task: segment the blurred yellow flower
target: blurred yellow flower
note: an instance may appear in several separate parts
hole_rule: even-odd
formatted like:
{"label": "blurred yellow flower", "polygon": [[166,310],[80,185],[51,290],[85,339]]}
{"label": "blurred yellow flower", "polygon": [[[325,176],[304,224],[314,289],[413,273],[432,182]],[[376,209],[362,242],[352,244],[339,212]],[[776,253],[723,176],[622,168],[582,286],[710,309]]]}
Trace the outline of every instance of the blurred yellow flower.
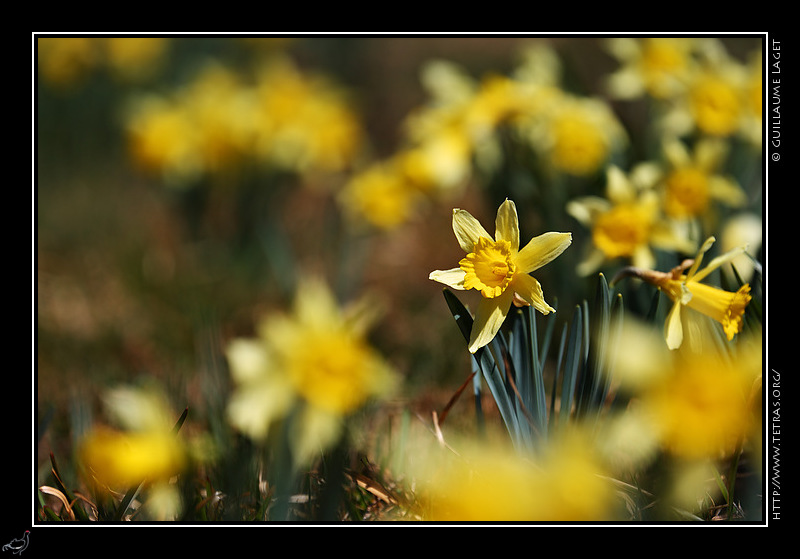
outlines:
{"label": "blurred yellow flower", "polygon": [[459,456],[434,454],[423,459],[418,472],[419,497],[424,506],[423,519],[427,521],[526,522],[554,521],[559,522],[608,520],[613,518],[616,503],[613,490],[603,466],[590,441],[575,434],[554,436],[538,457],[525,458],[508,447],[486,444],[467,444],[465,449],[459,448]]}
{"label": "blurred yellow flower", "polygon": [[666,99],[684,91],[687,86],[693,64],[692,53],[696,46],[696,39],[688,38],[649,37],[639,38],[608,38],[606,45],[610,53],[623,65],[608,76],[607,88],[612,98],[623,99],[634,99],[646,95],[659,99]]}
{"label": "blurred yellow flower", "polygon": [[113,74],[117,77],[127,81],[137,81],[151,77],[156,74],[164,60],[170,39],[163,37],[107,37],[104,46],[106,62]]}
{"label": "blurred yellow flower", "polygon": [[147,387],[118,387],[103,393],[103,401],[106,412],[115,427],[101,425],[94,428],[79,442],[78,455],[89,483],[102,491],[126,491],[145,482],[146,492],[145,498],[140,497],[146,506],[144,514],[149,518],[157,520],[173,520],[180,511],[182,505],[179,491],[173,483],[174,478],[184,473],[194,457],[190,447],[180,432],[175,432],[177,414],[173,414],[163,393],[151,386]]}
{"label": "blurred yellow flower", "polygon": [[623,146],[627,139],[624,129],[607,103],[600,99],[575,96],[565,93],[551,98],[542,109],[541,113],[526,126],[529,139],[533,146],[555,170],[576,176],[588,176],[600,170],[614,152]]}
{"label": "blurred yellow flower", "polygon": [[92,431],[83,441],[81,447],[82,462],[100,483],[111,488],[125,490],[146,480],[150,482],[165,482],[182,471],[187,461],[186,451],[178,438],[168,431],[164,432],[154,431],[128,432],[99,427]]}
{"label": "blurred yellow flower", "polygon": [[348,216],[358,221],[362,221],[384,230],[390,230],[408,221],[419,203],[420,191],[415,187],[415,183],[406,179],[402,169],[398,169],[394,161],[374,163],[367,168],[353,175],[343,187],[339,194],[339,202]]}
{"label": "blurred yellow flower", "polygon": [[349,103],[345,92],[323,76],[303,73],[286,58],[274,58],[258,72],[254,89],[254,104],[250,116],[256,134],[254,142],[255,155],[267,162],[292,170],[334,172],[343,171],[352,163],[362,146],[364,138],[361,123]]}
{"label": "blurred yellow flower", "polygon": [[589,196],[578,198],[569,202],[566,207],[568,213],[592,231],[593,250],[578,267],[578,273],[585,276],[594,272],[605,262],[618,258],[628,258],[636,267],[649,268],[656,262],[652,247],[674,250],[694,250],[695,246],[662,217],[658,196],[654,187],[662,173],[655,164],[643,163],[633,168],[628,175],[612,164],[606,171],[606,197]]}
{"label": "blurred yellow flower", "polygon": [[299,287],[292,316],[268,316],[259,326],[259,337],[254,339],[236,339],[229,344],[226,352],[236,389],[229,402],[228,417],[234,426],[255,440],[263,441],[269,434],[270,426],[299,408],[299,415],[293,420],[291,441],[296,461],[305,462],[315,451],[329,447],[342,432],[344,418],[364,405],[372,398],[385,397],[395,389],[398,378],[392,369],[366,341],[366,330],[372,319],[367,306],[340,309],[332,295],[320,280],[304,280]]}
{"label": "blurred yellow flower", "polygon": [[625,411],[661,448],[676,456],[687,459],[718,458],[729,454],[741,446],[750,436],[757,437],[759,430],[758,406],[761,384],[762,346],[760,334],[739,339],[736,344],[723,346],[712,343],[697,344],[699,351],[688,347],[672,350],[659,343],[649,326],[626,319],[626,324],[614,340],[613,355],[608,356],[615,378],[632,398],[633,405]]}
{"label": "blurred yellow flower", "polygon": [[760,373],[760,345],[745,345],[747,353],[729,357],[710,351],[699,353],[680,351],[675,355],[669,371],[654,382],[640,395],[642,408],[648,414],[663,445],[669,452],[684,458],[715,458],[728,455],[740,447],[753,430],[753,396]]}
{"label": "blurred yellow flower", "polygon": [[665,143],[664,152],[668,165],[668,169],[663,178],[664,210],[667,215],[676,218],[691,218],[704,216],[714,200],[732,207],[739,207],[748,202],[745,193],[733,179],[718,173],[727,154],[727,145],[723,140],[705,138],[698,141],[691,153],[680,140],[670,140]]}
{"label": "blurred yellow flower", "polygon": [[545,315],[555,310],[544,301],[542,289],[538,281],[529,274],[555,259],[571,244],[571,233],[546,233],[532,239],[524,248],[520,249],[519,227],[516,207],[513,201],[507,200],[498,208],[494,239],[469,212],[459,209],[453,209],[453,228],[460,246],[468,254],[459,263],[459,268],[432,271],[429,278],[458,290],[476,289],[482,296],[476,313],[469,343],[469,351],[473,353],[491,341],[503,323],[512,303],[531,305]]}
{"label": "blurred yellow flower", "polygon": [[712,137],[726,138],[739,133],[752,140],[753,131],[752,110],[755,90],[751,87],[756,79],[759,83],[757,91],[761,91],[761,74],[756,78],[746,65],[731,56],[722,42],[714,38],[705,38],[698,41],[696,52],[698,61],[691,73],[685,91],[679,96],[675,98],[663,116],[661,126],[668,135],[682,136],[695,132]]}
{"label": "blurred yellow flower", "polygon": [[745,284],[735,293],[701,283],[709,274],[745,251],[747,247],[740,247],[715,258],[704,269],[698,270],[704,255],[711,247],[716,240],[711,236],[702,246],[693,260],[687,260],[668,273],[647,270],[629,269],[624,272],[659,287],[674,303],[668,315],[665,327],[665,338],[669,349],[675,349],[681,346],[684,338],[684,331],[681,308],[685,306],[706,316],[720,323],[728,340],[732,339],[742,328],[742,316],[751,299],[749,284]]}

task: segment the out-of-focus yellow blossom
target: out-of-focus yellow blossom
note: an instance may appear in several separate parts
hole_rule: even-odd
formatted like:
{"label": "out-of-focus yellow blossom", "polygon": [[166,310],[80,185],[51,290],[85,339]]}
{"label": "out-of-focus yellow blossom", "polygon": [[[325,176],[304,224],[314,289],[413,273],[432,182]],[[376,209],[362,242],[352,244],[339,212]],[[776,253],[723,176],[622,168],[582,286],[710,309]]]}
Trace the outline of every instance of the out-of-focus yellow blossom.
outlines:
{"label": "out-of-focus yellow blossom", "polygon": [[475,317],[469,343],[469,351],[473,353],[491,341],[499,330],[513,302],[522,305],[531,305],[545,315],[555,310],[545,302],[540,283],[529,274],[557,258],[571,243],[571,233],[548,232],[534,238],[521,250],[516,206],[513,201],[507,200],[499,207],[496,218],[494,239],[469,212],[457,208],[453,210],[453,228],[460,246],[468,254],[459,263],[459,268],[432,271],[429,278],[458,290],[476,289],[482,296]]}
{"label": "out-of-focus yellow blossom", "polygon": [[704,217],[714,201],[720,202],[732,207],[740,207],[747,202],[746,194],[733,179],[718,173],[724,162],[727,152],[727,144],[722,140],[706,138],[698,141],[691,153],[681,140],[670,140],[665,143],[664,152],[668,167],[662,182],[664,197],[664,211],[668,216],[679,219]]}
{"label": "out-of-focus yellow blossom", "polygon": [[185,108],[165,98],[156,96],[148,96],[137,99],[132,105],[127,123],[128,144],[133,161],[146,172],[160,175],[168,185],[184,185],[202,175],[203,169],[203,162],[198,153],[195,134],[191,116]]}
{"label": "out-of-focus yellow blossom", "polygon": [[641,405],[651,417],[661,442],[669,452],[684,458],[713,458],[730,454],[740,446],[744,437],[751,433],[752,419],[750,404],[750,395],[756,375],[752,367],[747,367],[745,363],[730,361],[710,352],[699,354],[680,352],[672,371],[660,378],[641,395]]}
{"label": "out-of-focus yellow blossom", "polygon": [[613,355],[609,357],[615,379],[621,383],[622,390],[633,396],[633,406],[626,411],[650,438],[641,438],[645,446],[651,446],[654,438],[661,448],[678,457],[686,459],[720,458],[742,447],[748,437],[758,436],[758,406],[761,383],[762,347],[760,335],[738,339],[736,344],[722,347],[713,343],[699,344],[700,351],[685,347],[672,351],[659,342],[651,329],[639,323],[628,323],[614,340]]}
{"label": "out-of-focus yellow blossom", "polygon": [[661,126],[668,135],[682,136],[695,132],[705,135],[721,138],[726,138],[743,132],[752,126],[752,120],[748,116],[752,102],[752,91],[750,87],[750,74],[745,65],[728,54],[724,45],[719,40],[708,38],[702,40],[697,51],[699,60],[693,72],[685,93],[678,97],[663,116]]}
{"label": "out-of-focus yellow blossom", "polygon": [[365,222],[384,230],[390,230],[408,221],[416,208],[421,195],[413,183],[407,179],[402,170],[392,161],[374,163],[364,170],[353,175],[343,187],[339,194],[339,201],[347,215],[356,220]]}
{"label": "out-of-focus yellow blossom", "polygon": [[716,240],[711,236],[702,246],[693,260],[687,260],[668,273],[630,268],[623,273],[637,277],[659,288],[672,300],[673,304],[666,321],[665,330],[665,338],[669,349],[679,348],[684,340],[684,331],[682,307],[686,306],[720,323],[728,340],[732,340],[735,335],[741,330],[744,311],[751,299],[749,284],[745,284],[735,293],[701,283],[709,274],[745,251],[747,247],[740,247],[715,258],[703,269],[699,269],[704,253],[708,251]]}
{"label": "out-of-focus yellow blossom", "polygon": [[319,451],[330,447],[342,433],[344,419],[374,398],[386,397],[395,388],[398,380],[396,374],[366,340],[366,331],[373,317],[367,304],[341,309],[322,281],[305,279],[298,288],[293,315],[279,315],[266,317],[259,326],[257,339],[236,339],[229,344],[226,352],[236,389],[228,405],[228,417],[235,427],[256,441],[265,441],[273,423],[291,416],[290,439],[295,461],[302,464]]}
{"label": "out-of-focus yellow blossom", "polygon": [[607,88],[611,97],[619,99],[634,99],[647,95],[660,100],[670,98],[686,90],[694,63],[693,58],[693,51],[696,47],[696,40],[692,38],[675,38],[659,37],[635,38],[609,38],[606,43],[610,53],[618,59],[622,66],[608,77]]}
{"label": "out-of-focus yellow blossom", "polygon": [[288,60],[281,58],[272,60],[258,73],[254,93],[254,106],[251,116],[256,134],[254,147],[256,155],[269,163],[293,170],[335,172],[345,170],[353,161],[362,147],[364,133],[360,122],[350,105],[344,91],[322,76],[303,73]]}
{"label": "out-of-focus yellow blossom", "polygon": [[614,152],[622,147],[627,140],[624,129],[606,102],[599,99],[579,97],[565,93],[547,103],[543,111],[528,127],[529,138],[533,146],[555,170],[575,176],[588,176],[600,170]]}
{"label": "out-of-focus yellow blossom", "polygon": [[95,42],[99,39],[90,37],[38,37],[37,42],[37,63],[39,71],[46,81],[58,87],[66,87],[73,86],[86,76],[88,72],[96,66],[100,57]]}
{"label": "out-of-focus yellow blossom", "polygon": [[745,97],[743,121],[741,128],[742,135],[754,145],[760,147],[763,141],[763,89],[764,85],[763,70],[763,51],[759,49],[752,54],[748,65],[745,89]]}
{"label": "out-of-focus yellow blossom", "polygon": [[139,432],[126,432],[100,427],[91,432],[82,443],[81,450],[82,462],[103,485],[117,489],[125,489],[145,481],[167,481],[182,471],[186,462],[186,454],[179,440],[170,431],[162,432],[151,431]]}
{"label": "out-of-focus yellow blossom", "polygon": [[553,438],[536,458],[527,458],[504,446],[484,444],[466,444],[464,449],[458,448],[459,456],[445,451],[427,456],[419,466],[418,497],[424,505],[423,519],[428,521],[531,522],[553,521],[558,522],[610,520],[614,517],[616,504],[613,488],[605,476],[606,472],[590,441],[576,434],[571,433]]}
{"label": "out-of-focus yellow blossom", "polygon": [[655,164],[643,163],[633,168],[628,175],[614,165],[607,168],[606,197],[589,196],[576,199],[568,203],[566,209],[568,213],[592,231],[593,248],[591,253],[578,267],[578,274],[583,275],[591,274],[607,261],[619,258],[627,258],[635,267],[650,268],[656,263],[652,247],[670,250],[690,251],[696,249],[695,245],[678,233],[670,223],[663,219],[657,192],[654,187],[662,172]]}
{"label": "out-of-focus yellow blossom", "polygon": [[191,121],[191,129],[190,136],[195,143],[196,156],[200,160],[206,173],[217,173],[241,162],[248,154],[253,140],[252,123],[252,103],[247,86],[237,74],[217,63],[208,63],[192,80],[178,92],[176,102]]}
{"label": "out-of-focus yellow blossom", "polygon": [[106,63],[114,75],[126,81],[139,81],[153,76],[159,71],[166,54],[170,39],[162,37],[107,37],[104,46]]}
{"label": "out-of-focus yellow blossom", "polygon": [[[115,427],[99,426],[91,430],[80,442],[78,454],[91,482],[104,490],[125,491],[146,481],[148,489],[147,509],[156,519],[171,520],[180,508],[180,497],[176,488],[171,485],[171,479],[183,473],[190,462],[191,452],[183,437],[174,431],[177,414],[172,414],[163,393],[152,388],[130,387],[118,387],[105,393],[103,397],[104,406]],[[151,495],[156,496],[156,500],[150,501]]]}

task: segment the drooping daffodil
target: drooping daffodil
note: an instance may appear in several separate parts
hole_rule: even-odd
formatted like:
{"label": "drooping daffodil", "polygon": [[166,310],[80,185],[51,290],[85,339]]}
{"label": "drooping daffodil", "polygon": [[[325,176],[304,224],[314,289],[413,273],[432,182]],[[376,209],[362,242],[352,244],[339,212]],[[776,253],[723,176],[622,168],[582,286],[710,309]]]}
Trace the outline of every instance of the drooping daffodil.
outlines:
{"label": "drooping daffodil", "polygon": [[661,289],[672,300],[673,305],[667,317],[665,327],[665,339],[670,349],[676,349],[681,346],[684,338],[684,329],[682,319],[682,307],[686,306],[720,323],[728,340],[732,339],[742,329],[744,311],[751,299],[749,284],[745,283],[735,293],[702,283],[709,274],[745,251],[747,247],[739,247],[715,258],[703,269],[699,270],[703,256],[711,247],[715,241],[715,237],[709,237],[700,249],[695,258],[686,260],[680,265],[667,272],[644,270],[632,267],[622,270],[612,282],[620,277],[629,276],[637,277]]}
{"label": "drooping daffodil", "polygon": [[513,302],[519,305],[531,305],[543,314],[554,312],[553,308],[545,302],[541,285],[530,273],[540,268],[555,259],[572,243],[571,233],[549,232],[535,237],[521,249],[517,210],[513,201],[507,199],[499,208],[496,217],[494,238],[468,211],[457,208],[453,210],[453,230],[462,249],[467,253],[457,268],[432,271],[429,278],[457,290],[478,290],[482,296],[476,312],[469,343],[469,351],[473,353],[490,342],[498,332]]}

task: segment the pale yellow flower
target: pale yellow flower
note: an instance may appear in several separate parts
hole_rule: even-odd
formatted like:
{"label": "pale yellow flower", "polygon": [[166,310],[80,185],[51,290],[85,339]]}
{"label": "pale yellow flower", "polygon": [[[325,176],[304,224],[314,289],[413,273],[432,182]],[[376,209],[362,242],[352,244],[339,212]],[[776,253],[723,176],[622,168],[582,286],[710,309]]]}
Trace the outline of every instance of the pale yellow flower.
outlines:
{"label": "pale yellow flower", "polygon": [[607,88],[611,97],[619,99],[633,99],[648,95],[657,99],[667,99],[685,91],[690,78],[693,65],[693,51],[696,47],[696,39],[690,38],[649,37],[640,38],[609,38],[606,43],[609,52],[619,60],[621,67],[610,74],[607,80]]}
{"label": "pale yellow flower", "polygon": [[256,134],[253,148],[256,155],[267,163],[302,172],[339,172],[345,170],[354,160],[362,146],[364,138],[362,126],[344,90],[322,75],[304,73],[286,58],[273,58],[258,73],[253,93],[253,106],[250,116]]}
{"label": "pale yellow flower", "polygon": [[576,176],[588,176],[602,169],[612,154],[627,143],[627,136],[623,127],[607,103],[601,99],[575,96],[565,93],[550,97],[543,105],[541,111],[524,126],[528,139],[533,147],[554,170]]}
{"label": "pale yellow flower", "polygon": [[341,310],[322,281],[307,279],[299,285],[293,315],[268,316],[259,325],[258,338],[233,340],[228,346],[227,355],[236,389],[229,403],[227,415],[234,426],[255,440],[264,441],[268,436],[272,425],[297,409],[298,415],[292,415],[291,442],[296,461],[305,462],[316,450],[328,448],[342,432],[344,419],[372,399],[387,396],[397,385],[396,373],[366,341],[366,330],[371,321],[370,309],[367,305]]}
{"label": "pale yellow flower", "polygon": [[529,274],[557,258],[571,243],[571,233],[545,233],[531,240],[524,248],[520,249],[518,218],[515,203],[507,199],[498,209],[493,238],[469,212],[461,209],[453,209],[453,228],[460,246],[468,254],[459,263],[459,268],[433,271],[429,277],[454,289],[461,290],[475,289],[481,293],[482,297],[477,309],[469,343],[469,351],[473,353],[491,341],[499,330],[513,302],[530,305],[544,314],[555,311],[545,301],[540,283]]}
{"label": "pale yellow flower", "polygon": [[661,175],[660,169],[654,164],[643,163],[636,166],[627,174],[613,164],[607,170],[605,198],[594,196],[581,197],[569,202],[566,209],[569,214],[592,230],[593,250],[578,267],[578,273],[583,276],[593,273],[603,264],[613,259],[622,258],[628,259],[635,267],[650,268],[656,263],[653,248],[669,250],[694,250],[695,246],[662,217],[659,199],[654,187]]}
{"label": "pale yellow flower", "polygon": [[753,132],[753,101],[760,101],[762,75],[757,75],[744,64],[730,55],[723,44],[718,39],[706,38],[698,43],[698,62],[691,75],[685,91],[675,99],[660,120],[660,125],[668,135],[683,136],[696,132],[712,137],[725,138],[740,134],[752,140]]}
{"label": "pale yellow flower", "polygon": [[661,289],[674,302],[665,323],[665,338],[669,349],[679,348],[684,340],[684,328],[682,319],[684,306],[694,310],[720,323],[728,340],[732,340],[735,335],[741,330],[744,311],[751,299],[749,284],[745,284],[735,293],[701,283],[709,274],[745,251],[747,247],[740,247],[715,258],[703,270],[699,269],[704,253],[710,249],[715,240],[711,236],[702,246],[693,260],[688,260],[668,273],[630,268],[622,273],[637,277]]}
{"label": "pale yellow flower", "polygon": [[414,213],[420,201],[421,194],[415,183],[407,179],[403,169],[399,168],[394,160],[384,162],[376,162],[361,171],[354,174],[344,185],[338,196],[339,201],[346,214],[353,220],[366,223],[384,230],[391,230],[407,222]]}
{"label": "pale yellow flower", "polygon": [[537,522],[548,521],[561,522],[611,520],[615,513],[615,495],[602,462],[588,439],[576,433],[555,435],[537,457],[526,457],[505,446],[485,443],[456,444],[458,457],[445,450],[423,456],[413,473],[418,487],[418,497],[423,506],[422,519],[427,521],[490,522]]}
{"label": "pale yellow flower", "polygon": [[714,459],[727,455],[746,444],[749,437],[758,437],[758,404],[761,386],[762,342],[760,334],[741,338],[734,344],[723,346],[712,343],[696,344],[700,351],[688,347],[672,350],[664,345],[647,325],[626,319],[615,339],[609,359],[613,378],[621,383],[621,389],[632,397],[633,404],[624,412],[648,434],[647,447],[654,441],[661,449],[685,459]]}
{"label": "pale yellow flower", "polygon": [[724,140],[706,138],[698,141],[691,152],[679,139],[665,141],[664,152],[668,166],[662,181],[664,211],[668,216],[676,218],[695,218],[705,216],[714,201],[733,207],[740,207],[747,202],[747,197],[735,180],[719,172],[728,153],[728,147]]}

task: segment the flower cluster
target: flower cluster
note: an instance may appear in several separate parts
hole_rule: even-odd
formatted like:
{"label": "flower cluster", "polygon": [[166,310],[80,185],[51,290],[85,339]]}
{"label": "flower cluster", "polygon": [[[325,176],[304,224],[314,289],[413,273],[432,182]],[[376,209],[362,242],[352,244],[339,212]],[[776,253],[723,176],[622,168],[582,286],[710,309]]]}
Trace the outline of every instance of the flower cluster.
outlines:
{"label": "flower cluster", "polygon": [[162,177],[168,184],[186,186],[201,178],[217,176],[225,171],[234,173],[250,164],[302,173],[336,173],[345,170],[359,153],[364,139],[361,123],[342,89],[323,76],[303,73],[290,61],[277,55],[267,59],[253,75],[231,69],[217,62],[209,62],[186,84],[166,94],[156,93],[138,95],[131,101],[126,120],[126,126],[132,157],[141,167]]}

